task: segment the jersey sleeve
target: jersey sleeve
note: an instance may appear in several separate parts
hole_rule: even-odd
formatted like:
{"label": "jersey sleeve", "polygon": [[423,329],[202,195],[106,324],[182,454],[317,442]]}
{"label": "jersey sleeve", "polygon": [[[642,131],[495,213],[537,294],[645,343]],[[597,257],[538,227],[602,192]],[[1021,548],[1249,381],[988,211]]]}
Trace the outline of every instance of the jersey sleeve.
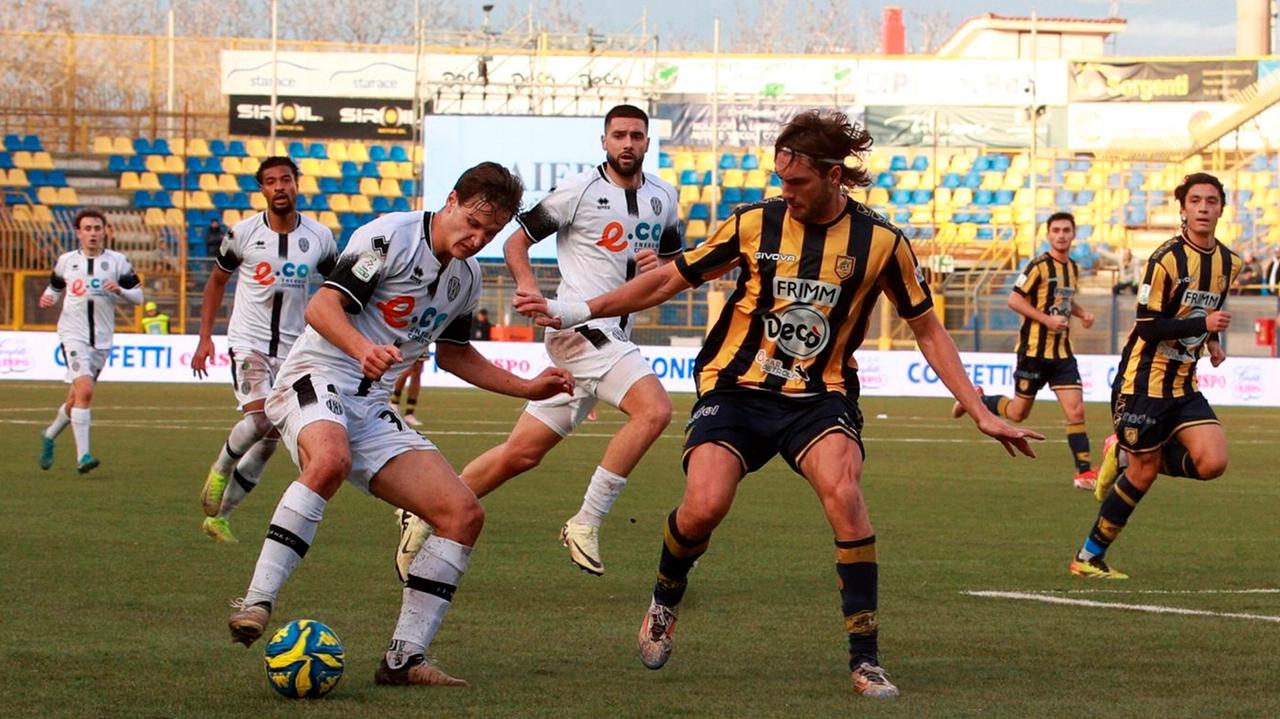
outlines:
{"label": "jersey sleeve", "polygon": [[318,262],[316,268],[319,273],[326,278],[330,276],[336,267],[338,256],[338,252],[336,242],[331,231],[326,226],[321,234],[321,240],[323,244],[324,250],[321,257]]}
{"label": "jersey sleeve", "polygon": [[575,206],[580,195],[579,183],[574,182],[556,186],[531,209],[519,215],[517,221],[532,242],[538,242],[554,234],[572,221]]}
{"label": "jersey sleeve", "polygon": [[657,253],[659,257],[673,257],[679,254],[684,250],[683,235],[676,206],[674,200],[669,200],[666,221],[663,226],[663,230],[660,236]]}
{"label": "jersey sleeve", "polygon": [[49,279],[49,289],[54,293],[60,293],[65,290],[66,286],[65,273],[66,255],[62,255],[56,262]]}
{"label": "jersey sleeve", "polygon": [[234,228],[230,228],[224,236],[215,259],[215,264],[221,269],[229,273],[233,273],[243,261],[243,254],[240,248],[240,243]]}
{"label": "jersey sleeve", "polygon": [[1140,315],[1145,312],[1158,313],[1163,313],[1165,306],[1170,285],[1168,273],[1162,262],[1164,256],[1149,260],[1143,279],[1138,291],[1137,302],[1137,309]]}
{"label": "jersey sleeve", "polygon": [[406,261],[404,243],[396,242],[394,233],[384,224],[375,222],[357,229],[323,286],[337,290],[349,299],[348,312],[355,315],[363,310],[383,277],[394,275]]}
{"label": "jersey sleeve", "polygon": [[122,256],[120,260],[121,264],[117,284],[122,288],[127,290],[135,288],[140,285],[140,279],[128,259]]}
{"label": "jersey sleeve", "polygon": [[913,319],[922,315],[933,307],[931,292],[923,280],[923,274],[907,239],[898,232],[892,256],[886,264],[880,278],[881,286],[901,318],[908,320]]}
{"label": "jersey sleeve", "polygon": [[735,213],[732,219],[721,224],[713,236],[699,246],[685,251],[674,259],[677,271],[693,286],[698,286],[707,280],[718,276],[738,262],[741,249],[740,230],[743,216]]}
{"label": "jersey sleeve", "polygon": [[1043,263],[1032,262],[1019,274],[1014,283],[1013,291],[1025,297],[1033,296],[1037,289],[1042,277]]}

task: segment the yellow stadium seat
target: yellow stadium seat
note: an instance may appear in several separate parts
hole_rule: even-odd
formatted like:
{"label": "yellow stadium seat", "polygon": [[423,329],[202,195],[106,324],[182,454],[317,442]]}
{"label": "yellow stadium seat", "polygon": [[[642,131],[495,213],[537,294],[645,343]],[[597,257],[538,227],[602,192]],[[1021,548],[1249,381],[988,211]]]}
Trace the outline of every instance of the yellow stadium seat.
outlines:
{"label": "yellow stadium seat", "polygon": [[320,171],[317,175],[320,177],[342,178],[340,163],[332,158],[320,161]]}
{"label": "yellow stadium seat", "polygon": [[350,199],[344,194],[329,195],[329,205],[334,212],[346,213],[351,211]]}
{"label": "yellow stadium seat", "polygon": [[57,189],[57,195],[59,204],[66,205],[76,205],[80,204],[77,191],[72,187],[63,187]]}
{"label": "yellow stadium seat", "polygon": [[920,188],[920,173],[909,171],[898,173],[898,180],[894,189],[907,190],[915,190]]}
{"label": "yellow stadium seat", "polygon": [[1022,188],[1014,190],[1014,194],[1013,203],[1016,208],[1025,205],[1029,206],[1033,198],[1033,195],[1030,188]]}
{"label": "yellow stadium seat", "polygon": [[[7,180],[0,184],[11,187],[29,187],[30,183],[24,170],[15,168],[8,171]],[[0,169],[0,176],[4,176],[4,171]]]}
{"label": "yellow stadium seat", "polygon": [[675,186],[678,182],[678,177],[673,168],[659,168],[657,172],[659,178]]}
{"label": "yellow stadium seat", "polygon": [[223,211],[221,220],[223,227],[232,227],[240,222],[242,218],[240,212],[234,209],[227,209]]}
{"label": "yellow stadium seat", "polygon": [[198,187],[201,191],[208,192],[214,192],[218,191],[217,176],[213,174],[204,173],[199,176],[198,183]]}
{"label": "yellow stadium seat", "polygon": [[1019,173],[1025,175],[1030,168],[1030,159],[1028,154],[1018,153],[1011,158],[1010,171]]}
{"label": "yellow stadium seat", "polygon": [[682,204],[690,204],[698,202],[700,194],[698,185],[684,185],[679,188],[679,202]]}
{"label": "yellow stadium seat", "polygon": [[361,179],[359,186],[361,194],[367,196],[381,196],[381,190],[378,179],[366,177]]}
{"label": "yellow stadium seat", "polygon": [[289,156],[286,142],[283,140],[277,139],[274,145],[274,149],[271,154],[273,156]]}
{"label": "yellow stadium seat", "polygon": [[891,158],[886,153],[872,153],[867,161],[867,169],[873,175],[878,175],[879,173],[888,171],[891,163]]}
{"label": "yellow stadium seat", "polygon": [[952,156],[947,167],[947,172],[959,174],[967,174],[972,166],[972,158],[962,153]]}
{"label": "yellow stadium seat", "polygon": [[382,178],[403,179],[400,173],[399,163],[387,161],[377,163],[379,173]]}
{"label": "yellow stadium seat", "polygon": [[335,141],[328,143],[326,150],[329,160],[340,163],[348,159],[347,148],[345,142]]}
{"label": "yellow stadium seat", "polygon": [[[191,209],[208,210],[214,209],[212,201],[207,191],[200,191],[189,193],[188,198],[188,207]],[[212,177],[212,175],[205,175],[204,177]]]}
{"label": "yellow stadium seat", "polygon": [[1013,210],[1011,206],[998,206],[992,209],[992,223],[998,225],[1009,225],[1013,224]]}
{"label": "yellow stadium seat", "polygon": [[369,197],[362,194],[360,195],[351,195],[349,198],[351,211],[357,213],[365,214],[373,212]]}
{"label": "yellow stadium seat", "polygon": [[783,189],[779,186],[769,185],[765,190],[764,196],[767,199],[780,196]]}
{"label": "yellow stadium seat", "polygon": [[710,204],[715,202],[719,202],[721,195],[719,186],[707,185],[701,188],[699,195],[699,202]]}
{"label": "yellow stadium seat", "polygon": [[709,151],[699,151],[695,153],[695,169],[699,172],[706,172],[714,170],[717,164],[715,155]]}
{"label": "yellow stadium seat", "polygon": [[320,176],[321,165],[319,160],[312,158],[302,158],[299,163],[299,168],[301,175],[316,177]]}
{"label": "yellow stadium seat", "polygon": [[1054,207],[1055,203],[1055,198],[1053,189],[1048,187],[1038,187],[1035,194],[1036,204],[1040,207],[1047,208]]}
{"label": "yellow stadium seat", "polygon": [[240,188],[235,176],[230,174],[223,174],[218,177],[218,190],[225,192],[239,192]]}
{"label": "yellow stadium seat", "polygon": [[1085,173],[1077,171],[1064,172],[1063,189],[1069,191],[1079,191],[1086,188],[1086,177]]}
{"label": "yellow stadium seat", "polygon": [[168,140],[171,156],[177,156],[181,157],[186,155],[186,140],[182,137],[176,137]]}
{"label": "yellow stadium seat", "polygon": [[112,154],[130,156],[135,154],[134,148],[130,138],[119,136],[112,139]]}
{"label": "yellow stadium seat", "polygon": [[17,205],[12,207],[12,220],[19,222],[31,222],[33,218],[31,211],[27,205]]}
{"label": "yellow stadium seat", "polygon": [[54,206],[60,204],[56,188],[50,187],[40,187],[37,191],[37,201],[41,204]]}
{"label": "yellow stadium seat", "polygon": [[205,139],[201,138],[192,138],[186,148],[186,156],[204,158],[210,157],[212,154]]}
{"label": "yellow stadium seat", "polygon": [[755,169],[747,172],[744,182],[744,187],[749,188],[765,188],[768,184],[768,172],[762,169]]}
{"label": "yellow stadium seat", "polygon": [[929,205],[920,205],[911,210],[909,219],[909,223],[919,225],[928,224],[933,221],[933,214]]}
{"label": "yellow stadium seat", "polygon": [[888,192],[885,188],[879,187],[871,187],[868,192],[868,199],[867,204],[876,207],[883,207],[889,205],[889,197]]}
{"label": "yellow stadium seat", "polygon": [[1003,190],[1017,191],[1022,188],[1026,183],[1026,175],[1021,171],[1011,170],[1005,174],[1000,186],[998,189]]}
{"label": "yellow stadium seat", "polygon": [[1085,186],[1090,189],[1099,190],[1106,188],[1109,184],[1109,176],[1107,173],[1098,171],[1096,166],[1094,170],[1086,174],[1085,181]]}
{"label": "yellow stadium seat", "polygon": [[163,189],[157,175],[152,172],[144,172],[139,175],[139,189],[150,191],[157,191]]}
{"label": "yellow stadium seat", "polygon": [[164,173],[165,169],[164,157],[157,155],[148,155],[145,160],[146,171],[157,174]]}
{"label": "yellow stadium seat", "polygon": [[92,152],[96,154],[108,155],[113,154],[112,141],[110,137],[104,136],[98,136],[94,138]]}
{"label": "yellow stadium seat", "polygon": [[673,158],[673,168],[679,173],[687,169],[695,169],[696,161],[693,153],[686,151],[676,152]]}
{"label": "yellow stadium seat", "polygon": [[246,141],[246,150],[249,156],[259,162],[270,155],[267,146],[266,141],[257,138]]}
{"label": "yellow stadium seat", "polygon": [[966,187],[962,187],[955,189],[952,195],[952,200],[951,204],[953,208],[962,208],[967,207],[973,203],[973,195],[972,190]]}
{"label": "yellow stadium seat", "polygon": [[411,162],[398,163],[400,166],[400,174],[403,179],[414,179],[415,175],[415,165]]}
{"label": "yellow stadium seat", "polygon": [[347,159],[352,162],[361,163],[368,162],[369,159],[367,147],[361,142],[352,142],[347,144]]}
{"label": "yellow stadium seat", "polygon": [[939,205],[934,213],[933,223],[939,223],[950,222],[953,216],[953,212],[950,208]]}
{"label": "yellow stadium seat", "polygon": [[401,186],[396,179],[386,178],[381,181],[380,187],[380,191],[383,196],[395,198],[402,196]]}
{"label": "yellow stadium seat", "polygon": [[301,213],[301,214],[309,219],[313,220],[318,222],[318,214],[314,211],[308,210]]}
{"label": "yellow stadium seat", "polygon": [[[233,157],[222,157],[221,162],[222,172],[228,174],[234,175],[245,174],[241,158]],[[253,162],[250,158],[245,158],[252,166]]]}
{"label": "yellow stadium seat", "polygon": [[120,177],[119,190],[135,191],[140,189],[140,183],[138,173],[127,171],[122,173]]}
{"label": "yellow stadium seat", "polygon": [[322,211],[319,215],[319,223],[331,229],[339,229],[341,225],[336,214],[332,211]]}
{"label": "yellow stadium seat", "polygon": [[48,206],[42,205],[34,205],[31,209],[33,223],[47,225],[53,223],[54,219],[52,211]]}
{"label": "yellow stadium seat", "polygon": [[169,208],[164,211],[165,225],[179,227],[185,225],[185,216],[182,210],[175,207],[173,208]]}
{"label": "yellow stadium seat", "polygon": [[264,196],[261,192],[250,193],[250,200],[251,208],[256,211],[263,211],[267,209],[267,202]]}
{"label": "yellow stadium seat", "polygon": [[953,242],[957,234],[957,228],[955,224],[947,222],[939,227],[936,237],[936,241],[941,244]]}
{"label": "yellow stadium seat", "polygon": [[956,239],[960,242],[967,243],[974,242],[977,238],[977,225],[973,223],[963,223],[958,226]]}
{"label": "yellow stadium seat", "polygon": [[685,233],[686,240],[697,240],[706,239],[708,232],[708,227],[706,221],[702,220],[691,220],[686,224]]}
{"label": "yellow stadium seat", "polygon": [[11,160],[15,167],[23,169],[34,169],[34,164],[32,154],[26,151],[17,151],[11,154]]}
{"label": "yellow stadium seat", "polygon": [[745,172],[740,169],[728,169],[723,172],[721,179],[721,186],[727,188],[740,188],[745,186]]}
{"label": "yellow stadium seat", "polygon": [[415,166],[421,166],[423,162],[423,149],[421,145],[413,146],[412,157],[412,161]]}
{"label": "yellow stadium seat", "polygon": [[47,170],[54,170],[55,166],[50,153],[46,152],[38,152],[33,154],[32,159],[33,163],[31,168],[49,171]]}
{"label": "yellow stadium seat", "polygon": [[182,158],[176,155],[171,155],[164,158],[163,172],[167,174],[183,174],[185,170]]}
{"label": "yellow stadium seat", "polygon": [[941,207],[950,207],[952,200],[953,192],[950,188],[940,187],[935,190],[934,195],[934,204],[935,204]]}
{"label": "yellow stadium seat", "polygon": [[145,209],[144,218],[144,224],[149,227],[157,227],[165,225],[165,215],[163,211],[158,208],[153,207]]}
{"label": "yellow stadium seat", "polygon": [[760,168],[767,173],[772,173],[775,169],[775,162],[776,160],[773,146],[757,148],[756,152],[760,161]]}
{"label": "yellow stadium seat", "polygon": [[315,177],[305,174],[299,179],[298,188],[300,193],[308,195],[314,195],[319,193],[318,183]]}
{"label": "yellow stadium seat", "polygon": [[1004,173],[997,171],[989,171],[981,173],[981,181],[980,188],[985,190],[996,191],[1002,189],[1005,177]]}

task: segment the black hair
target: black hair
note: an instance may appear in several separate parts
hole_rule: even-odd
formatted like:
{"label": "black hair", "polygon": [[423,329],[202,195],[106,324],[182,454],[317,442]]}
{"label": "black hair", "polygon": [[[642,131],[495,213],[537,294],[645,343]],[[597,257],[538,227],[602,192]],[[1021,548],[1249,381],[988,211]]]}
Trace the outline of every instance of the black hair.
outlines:
{"label": "black hair", "polygon": [[859,157],[870,150],[873,140],[869,132],[859,124],[852,122],[845,113],[837,111],[824,111],[813,109],[796,115],[779,133],[775,142],[775,151],[785,148],[804,155],[822,172],[836,165],[842,168],[841,184],[849,188],[869,186],[871,182],[870,175],[864,166],[851,167],[844,161],[850,157]]}
{"label": "black hair", "polygon": [[1070,222],[1073,230],[1076,228],[1076,222],[1072,213],[1065,211],[1057,211],[1049,216],[1045,224],[1046,229],[1050,227],[1055,221],[1065,220]]}
{"label": "black hair", "polygon": [[1176,187],[1174,193],[1176,199],[1181,207],[1185,208],[1186,197],[1191,187],[1198,184],[1208,184],[1214,186],[1218,192],[1219,198],[1222,204],[1226,205],[1226,192],[1222,183],[1216,176],[1203,172],[1196,172],[1185,176],[1181,184]]}
{"label": "black hair", "polygon": [[607,112],[604,119],[604,128],[607,133],[611,121],[616,118],[629,118],[643,120],[647,132],[649,124],[649,117],[645,111],[636,106],[628,104],[622,104],[614,107]]}
{"label": "black hair", "polygon": [[291,170],[295,181],[300,177],[300,171],[298,167],[290,157],[284,156],[273,156],[264,159],[255,173],[255,177],[258,183],[262,183],[265,171],[274,167],[288,166]]}

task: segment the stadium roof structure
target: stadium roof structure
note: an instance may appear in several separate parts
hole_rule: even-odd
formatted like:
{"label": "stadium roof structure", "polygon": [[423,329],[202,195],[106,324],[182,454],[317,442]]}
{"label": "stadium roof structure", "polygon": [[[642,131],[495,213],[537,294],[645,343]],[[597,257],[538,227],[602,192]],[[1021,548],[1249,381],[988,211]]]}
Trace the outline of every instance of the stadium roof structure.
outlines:
{"label": "stadium roof structure", "polygon": [[993,13],[988,13],[965,20],[940,47],[936,53],[938,57],[961,58],[986,58],[1015,59],[1030,56],[1029,36],[1034,31],[1037,36],[1036,54],[1041,58],[1076,56],[1102,56],[1106,39],[1127,29],[1127,20],[1119,17],[1093,18],[1006,16]]}

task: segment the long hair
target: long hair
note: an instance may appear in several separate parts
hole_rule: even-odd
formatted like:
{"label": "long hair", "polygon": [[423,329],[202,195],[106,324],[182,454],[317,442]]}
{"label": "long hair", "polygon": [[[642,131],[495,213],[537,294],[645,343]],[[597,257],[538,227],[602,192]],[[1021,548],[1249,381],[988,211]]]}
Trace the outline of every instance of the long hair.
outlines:
{"label": "long hair", "polygon": [[[796,115],[781,131],[775,140],[775,152],[785,148],[803,154],[822,172],[834,166],[842,167],[841,184],[850,189],[868,186],[873,181],[861,161],[862,156],[869,151],[873,143],[873,137],[861,126],[851,121],[845,113],[837,111],[826,111],[814,109]],[[847,162],[850,157],[858,160],[854,167]]]}

